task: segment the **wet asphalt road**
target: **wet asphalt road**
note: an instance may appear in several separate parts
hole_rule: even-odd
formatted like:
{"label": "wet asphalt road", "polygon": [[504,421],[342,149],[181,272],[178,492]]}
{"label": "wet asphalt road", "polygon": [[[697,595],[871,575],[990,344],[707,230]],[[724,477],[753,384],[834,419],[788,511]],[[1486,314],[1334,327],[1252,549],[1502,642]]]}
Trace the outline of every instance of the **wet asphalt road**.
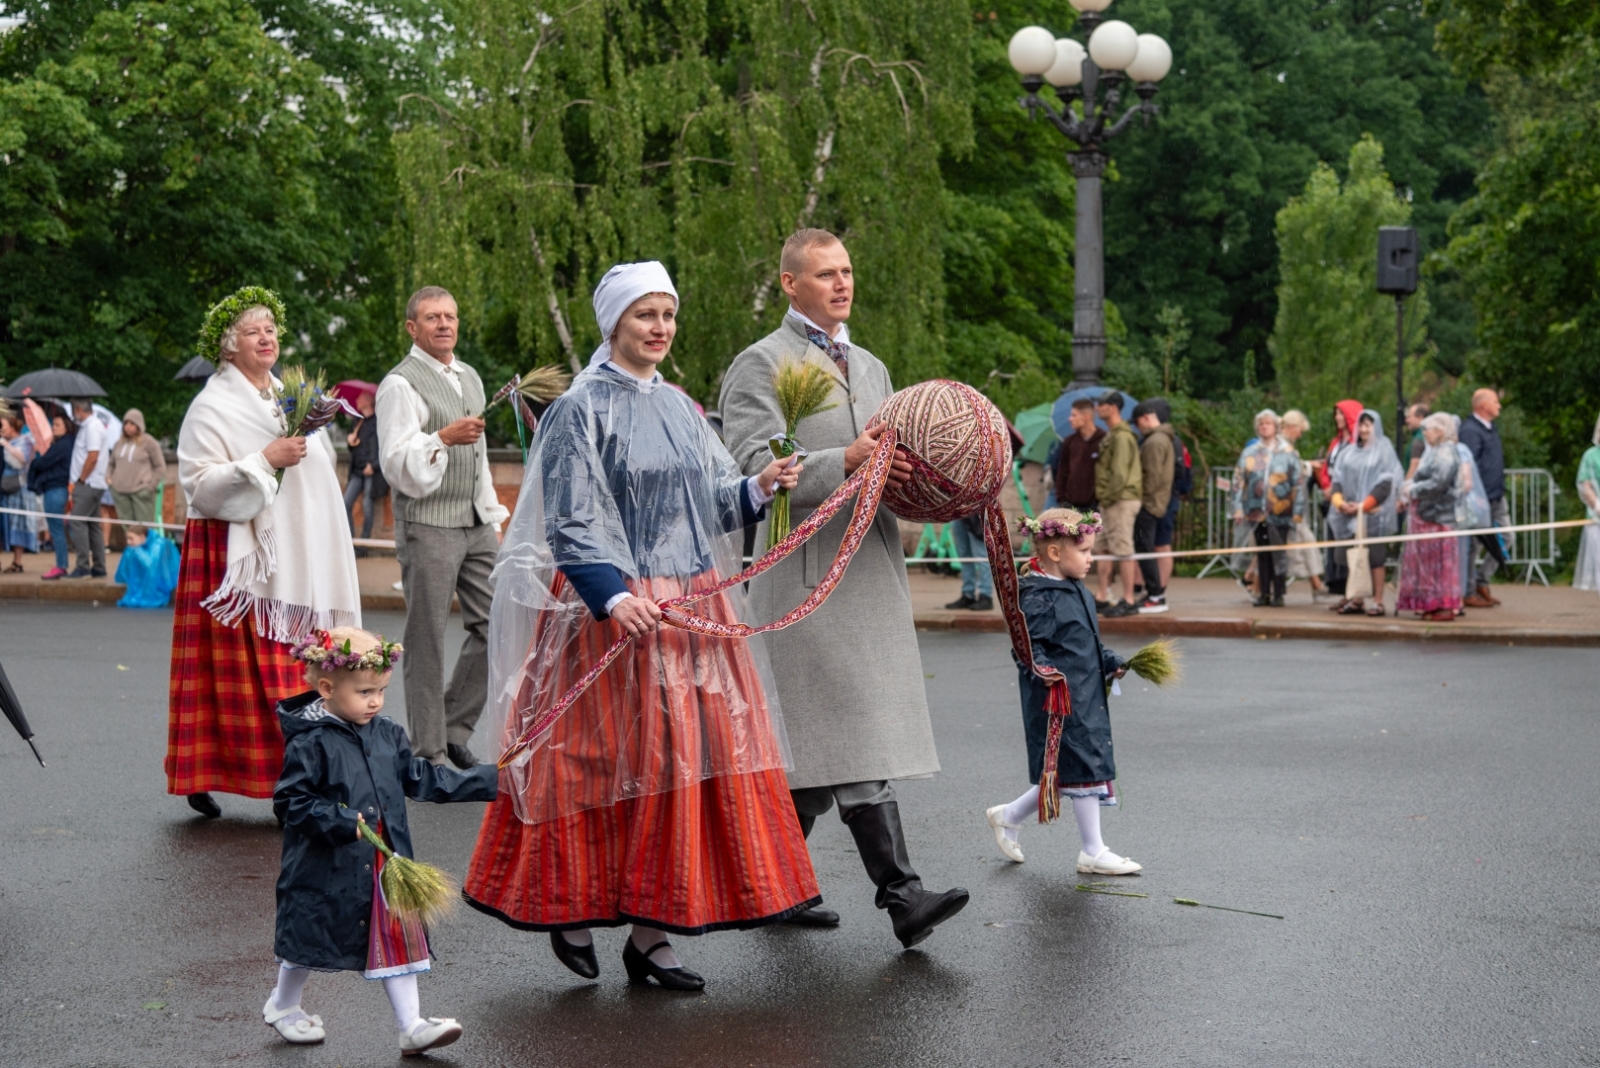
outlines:
{"label": "wet asphalt road", "polygon": [[[1025,787],[1019,716],[1003,635],[925,634],[922,647],[944,774],[899,786],[914,860],[931,886],[967,885],[973,903],[914,953],[899,952],[838,820],[820,820],[812,846],[826,898],[845,918],[833,933],[781,928],[680,941],[685,958],[710,981],[703,997],[628,988],[620,966],[621,931],[598,931],[602,981],[587,985],[555,963],[544,941],[462,908],[435,933],[436,970],[421,980],[423,1012],[460,1017],[467,1037],[433,1058],[435,1064],[556,1066],[1385,1065],[1600,1064],[1594,815],[1600,798],[1600,719],[1593,686],[1600,655],[1582,650],[1190,640],[1187,683],[1169,693],[1133,681],[1113,706],[1124,807],[1105,816],[1107,844],[1147,865],[1144,876],[1117,884],[1148,899],[1078,894],[1072,823],[1023,830],[1026,865],[1000,861],[981,812]],[[382,989],[351,975],[313,977],[304,1003],[328,1022],[326,1046],[288,1049],[259,1020],[272,977],[271,942],[278,839],[267,802],[221,797],[227,818],[204,823],[162,790],[169,613],[9,603],[0,608],[0,652],[51,763],[43,772],[9,731],[0,735],[0,1065],[384,1065],[399,1061]],[[414,806],[411,817],[419,855],[463,872],[482,806]],[[1285,921],[1173,905],[1173,896],[1285,915]],[[398,635],[398,616],[368,622]]]}

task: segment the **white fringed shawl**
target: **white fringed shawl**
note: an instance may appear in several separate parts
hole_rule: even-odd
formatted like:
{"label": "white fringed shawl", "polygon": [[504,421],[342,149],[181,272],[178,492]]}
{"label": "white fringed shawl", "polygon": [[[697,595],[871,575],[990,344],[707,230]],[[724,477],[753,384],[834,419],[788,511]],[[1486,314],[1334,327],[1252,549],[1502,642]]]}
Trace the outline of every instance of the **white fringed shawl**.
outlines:
{"label": "white fringed shawl", "polygon": [[280,487],[261,451],[283,432],[277,408],[226,360],[188,409],[178,438],[179,475],[191,517],[229,521],[227,571],[223,584],[201,603],[221,625],[232,627],[252,613],[258,635],[283,643],[298,641],[311,629],[361,624],[360,595],[352,544],[336,474],[334,449],[326,430],[309,437],[306,459],[286,471]]}

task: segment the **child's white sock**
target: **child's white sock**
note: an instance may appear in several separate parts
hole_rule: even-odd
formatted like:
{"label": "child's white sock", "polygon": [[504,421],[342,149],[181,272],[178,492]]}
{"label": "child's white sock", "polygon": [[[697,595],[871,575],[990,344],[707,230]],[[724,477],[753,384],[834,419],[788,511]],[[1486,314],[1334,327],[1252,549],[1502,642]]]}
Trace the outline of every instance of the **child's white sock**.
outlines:
{"label": "child's white sock", "polygon": [[1082,851],[1091,858],[1096,857],[1107,848],[1101,838],[1100,819],[1100,800],[1098,796],[1072,797],[1074,813],[1080,835]]}
{"label": "child's white sock", "polygon": [[[1027,821],[1030,817],[1037,818],[1040,787],[1035,785],[1015,800],[1006,806],[1002,814],[1002,823],[1019,825]],[[1015,842],[1018,838],[1018,827],[1004,827],[1003,831],[1008,840]]]}
{"label": "child's white sock", "polygon": [[[630,938],[637,950],[648,953],[652,947],[665,940],[667,936],[660,930],[635,924],[632,928]],[[658,949],[648,957],[659,967],[670,969],[682,966],[673,949],[669,944]]]}
{"label": "child's white sock", "polygon": [[422,1021],[419,1010],[419,997],[416,973],[412,973],[383,979],[385,991],[390,1001],[398,1027],[402,1033],[410,1034]]}
{"label": "child's white sock", "polygon": [[576,947],[586,947],[592,945],[593,941],[591,931],[586,928],[561,931],[561,936],[567,944]]}
{"label": "child's white sock", "polygon": [[310,970],[303,968],[293,968],[286,964],[281,964],[279,970],[277,984],[272,993],[271,1004],[273,1011],[282,1011],[300,1004],[303,989],[310,975]]}

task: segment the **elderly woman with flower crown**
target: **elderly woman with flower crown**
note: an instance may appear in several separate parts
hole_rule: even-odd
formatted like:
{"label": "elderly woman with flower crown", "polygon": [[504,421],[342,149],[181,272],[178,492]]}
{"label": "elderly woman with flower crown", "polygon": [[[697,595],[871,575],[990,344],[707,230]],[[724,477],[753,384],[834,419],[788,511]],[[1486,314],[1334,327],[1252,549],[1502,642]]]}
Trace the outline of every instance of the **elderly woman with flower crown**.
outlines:
{"label": "elderly woman with flower crown", "polygon": [[291,656],[292,645],[311,630],[360,625],[360,600],[352,546],[328,434],[289,438],[279,388],[273,377],[285,315],[281,299],[269,289],[248,285],[210,309],[197,349],[219,367],[187,411],[178,440],[179,477],[188,507],[175,609],[169,701],[168,789],[209,819],[222,815],[212,791],[269,799],[282,769],[284,746],[275,713],[276,703],[304,690],[301,667]]}

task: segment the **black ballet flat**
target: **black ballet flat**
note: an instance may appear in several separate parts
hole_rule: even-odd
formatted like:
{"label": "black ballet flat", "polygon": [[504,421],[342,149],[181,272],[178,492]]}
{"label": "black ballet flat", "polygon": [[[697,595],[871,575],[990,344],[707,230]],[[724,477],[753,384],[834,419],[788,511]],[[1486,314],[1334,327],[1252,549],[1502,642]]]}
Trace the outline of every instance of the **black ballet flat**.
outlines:
{"label": "black ballet flat", "polygon": [[557,958],[571,971],[583,978],[592,980],[598,977],[599,971],[593,943],[587,946],[578,946],[567,942],[560,931],[550,931],[552,948]]}
{"label": "black ballet flat", "polygon": [[630,938],[625,945],[622,957],[631,983],[645,985],[651,977],[663,988],[682,991],[701,991],[706,984],[702,976],[684,967],[664,968],[654,963],[650,958],[650,954],[669,943],[664,940],[654,945],[646,952],[639,952]]}
{"label": "black ballet flat", "polygon": [[208,792],[201,792],[188,795],[187,802],[192,809],[208,819],[219,819],[222,814],[221,808]]}

